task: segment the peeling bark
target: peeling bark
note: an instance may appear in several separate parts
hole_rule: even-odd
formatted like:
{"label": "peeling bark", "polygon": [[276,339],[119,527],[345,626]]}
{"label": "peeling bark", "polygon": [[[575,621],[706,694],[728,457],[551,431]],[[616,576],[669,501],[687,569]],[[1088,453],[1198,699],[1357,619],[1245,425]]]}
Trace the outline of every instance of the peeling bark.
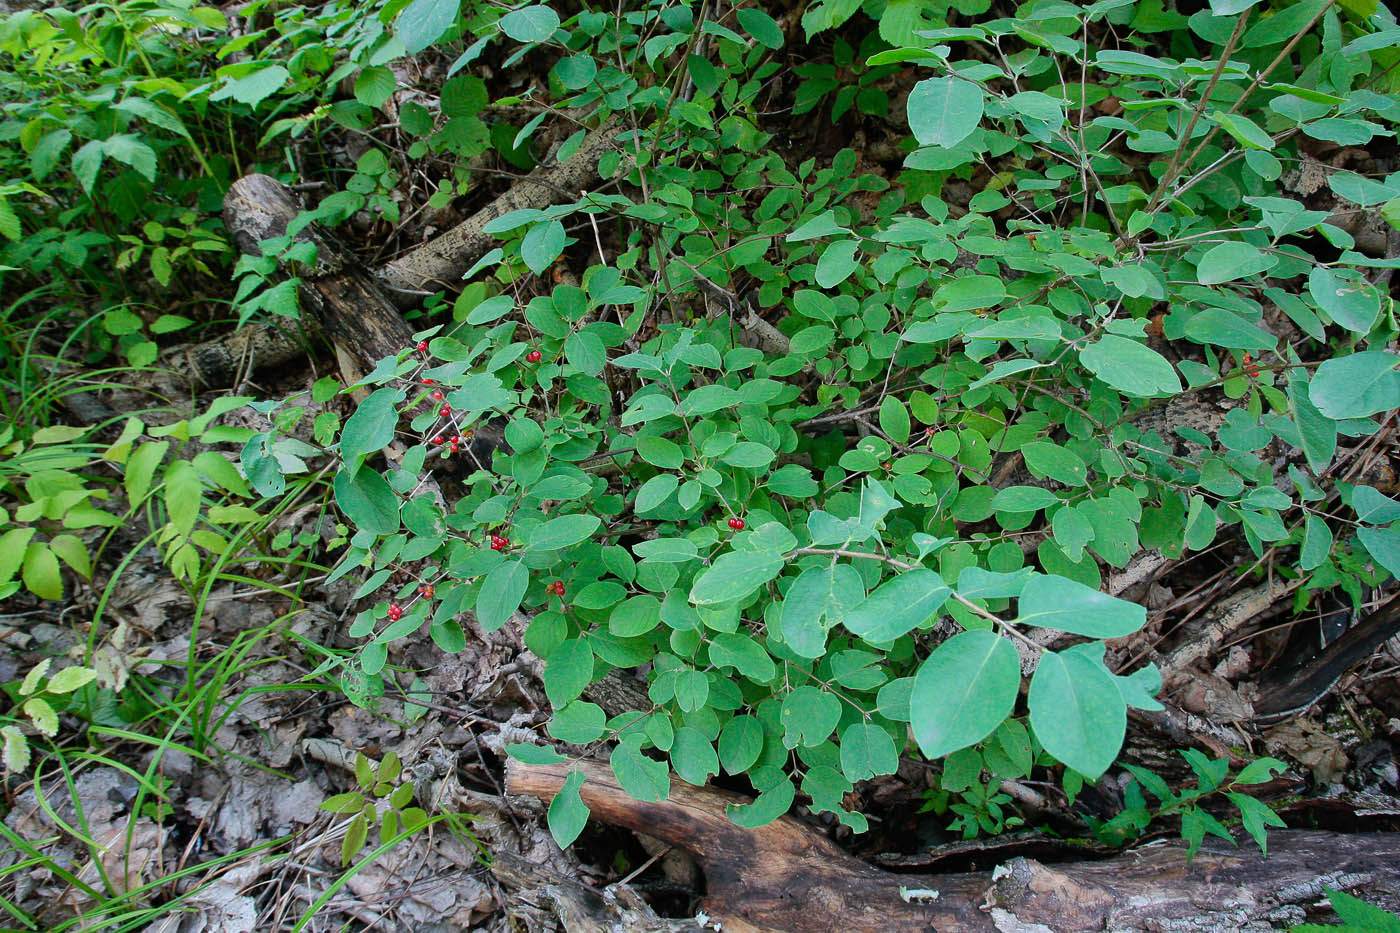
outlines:
{"label": "peeling bark", "polygon": [[1184,842],[1146,845],[1106,860],[1047,865],[1029,858],[1014,858],[990,872],[917,876],[886,872],[858,860],[790,816],[753,831],[735,825],[726,816],[726,806],[750,802],[739,795],[673,780],[668,801],[635,801],[620,788],[606,764],[588,761],[540,766],[511,761],[507,768],[507,792],[551,800],[572,769],[587,775],[580,794],[596,819],[660,838],[693,855],[707,875],[706,910],[733,933],[858,933],[893,930],[950,933],[1052,933],[1095,930],[1266,930],[1299,922],[1328,886],[1394,894],[1400,891],[1400,867],[1393,835],[1286,831],[1270,833],[1267,859],[1247,842],[1234,849],[1217,839],[1206,843],[1188,868]]}

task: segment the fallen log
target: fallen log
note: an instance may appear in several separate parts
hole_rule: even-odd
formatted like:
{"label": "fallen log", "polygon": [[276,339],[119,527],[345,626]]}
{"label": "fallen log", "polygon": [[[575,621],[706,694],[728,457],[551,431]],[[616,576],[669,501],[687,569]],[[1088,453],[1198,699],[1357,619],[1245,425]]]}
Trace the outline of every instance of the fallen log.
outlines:
{"label": "fallen log", "polygon": [[[378,359],[395,354],[411,342],[412,330],[393,303],[383,293],[370,273],[345,249],[315,224],[309,224],[296,234],[297,240],[313,242],[317,247],[316,268],[302,270],[299,294],[302,304],[335,345],[343,373],[352,382],[371,370]],[[268,175],[252,174],[235,181],[224,199],[224,220],[236,244],[246,254],[261,255],[261,241],[283,236],[302,207],[290,189]]]}
{"label": "fallen log", "polygon": [[1217,839],[1206,843],[1187,867],[1184,842],[1145,845],[1107,860],[1047,865],[1030,858],[1013,858],[990,872],[926,875],[887,872],[860,861],[790,816],[752,831],[731,823],[725,807],[750,801],[734,793],[672,781],[668,801],[635,801],[621,789],[607,765],[589,761],[534,766],[513,760],[507,764],[507,793],[551,800],[573,769],[586,774],[580,795],[597,820],[657,837],[691,854],[706,874],[705,911],[731,933],[855,933],[897,930],[961,933],[1104,930],[1267,930],[1299,922],[1329,887],[1393,895],[1400,891],[1400,866],[1395,835],[1286,831],[1270,833],[1267,859],[1249,844],[1236,849]]}
{"label": "fallen log", "polygon": [[[511,189],[453,228],[378,269],[375,277],[403,303],[416,304],[422,296],[438,289],[458,289],[463,274],[500,240],[483,230],[489,222],[513,210],[544,208],[555,202],[575,198],[597,178],[598,159],[607,151],[622,148],[613,141],[622,129],[621,119],[615,117],[587,135],[571,158],[554,166],[537,168],[534,173],[519,180]],[[625,158],[622,171],[632,163]]]}

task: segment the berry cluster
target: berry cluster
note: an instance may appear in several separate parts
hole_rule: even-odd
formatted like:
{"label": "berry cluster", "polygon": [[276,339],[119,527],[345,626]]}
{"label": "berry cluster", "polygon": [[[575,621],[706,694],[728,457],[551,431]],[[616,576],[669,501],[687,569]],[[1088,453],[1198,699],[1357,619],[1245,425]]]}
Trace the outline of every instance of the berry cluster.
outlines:
{"label": "berry cluster", "polygon": [[504,549],[509,546],[510,542],[507,538],[494,534],[490,535],[490,545],[491,549],[499,551]]}
{"label": "berry cluster", "polygon": [[390,603],[388,609],[387,616],[390,622],[395,622],[402,618],[403,614],[403,608],[396,603]]}
{"label": "berry cluster", "polygon": [[526,354],[525,359],[528,363],[534,363],[539,362],[542,358],[541,352],[537,350],[531,350]]}
{"label": "berry cluster", "polygon": [[555,580],[547,586],[547,591],[555,595],[562,597],[565,592],[565,586],[563,582]]}
{"label": "berry cluster", "polygon": [[730,518],[727,523],[729,528],[736,531],[740,531],[744,529],[745,523],[742,518]]}

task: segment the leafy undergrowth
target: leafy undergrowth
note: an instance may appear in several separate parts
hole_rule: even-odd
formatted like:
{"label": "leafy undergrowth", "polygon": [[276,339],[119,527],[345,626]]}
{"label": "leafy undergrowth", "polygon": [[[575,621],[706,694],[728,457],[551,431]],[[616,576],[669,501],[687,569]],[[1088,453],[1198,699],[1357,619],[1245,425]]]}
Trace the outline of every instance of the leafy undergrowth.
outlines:
{"label": "leafy undergrowth", "polygon": [[[1275,811],[1317,821],[1285,766],[1328,793],[1394,794],[1395,658],[1379,653],[1336,713],[1286,721],[1249,754],[1219,739],[1177,757],[1129,718],[1171,704],[1225,723],[1248,721],[1273,659],[1383,602],[1400,570],[1394,417],[1400,397],[1392,271],[1400,260],[1395,17],[1374,3],[1219,1],[1200,9],[1110,0],[1087,6],[814,2],[800,11],[665,2],[616,11],[418,1],[361,7],[108,5],[86,17],[24,10],[0,21],[8,179],[0,192],[6,286],[0,591],[16,607],[0,664],[8,695],[2,907],[24,929],[198,923],[225,929],[504,924],[477,842],[609,881],[631,874],[647,854],[590,825],[575,781],[544,813],[512,820],[499,796],[502,761],[603,757],[635,798],[664,798],[672,776],[753,794],[732,818],[751,826],[797,811],[869,857],[1023,828],[1085,848],[1168,829],[1196,842],[1236,821],[1262,846]],[[567,161],[596,126],[617,127],[592,190],[491,220],[498,246],[411,314],[417,340],[351,387],[323,374],[234,372],[236,391],[191,401],[161,349],[245,327],[308,341],[296,286],[314,265],[308,243],[276,244],[295,265],[235,255],[218,214],[229,182],[255,170],[307,187],[310,213],[373,265],[468,216],[528,170]],[[1255,612],[1190,661],[1181,652],[1239,596]],[[606,677],[629,679],[647,701],[618,709],[595,692]],[[637,877],[689,912],[674,863]]]}

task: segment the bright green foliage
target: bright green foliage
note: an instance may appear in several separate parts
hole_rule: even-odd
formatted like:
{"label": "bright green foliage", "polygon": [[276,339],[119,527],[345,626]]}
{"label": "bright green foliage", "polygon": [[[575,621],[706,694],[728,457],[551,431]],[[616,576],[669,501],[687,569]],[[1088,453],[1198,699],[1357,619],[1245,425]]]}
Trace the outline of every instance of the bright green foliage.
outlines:
{"label": "bright green foliage", "polygon": [[1342,925],[1303,924],[1289,928],[1291,933],[1400,933],[1400,916],[1367,903],[1342,891],[1324,887],[1328,897],[1329,903],[1342,921]]}
{"label": "bright green foliage", "polygon": [[[1164,780],[1149,770],[1136,766],[1124,765],[1134,778],[1124,790],[1125,808],[1108,822],[1091,822],[1099,840],[1113,844],[1120,844],[1134,840],[1154,818],[1177,817],[1181,820],[1181,836],[1188,844],[1188,864],[1208,833],[1234,844],[1234,839],[1224,824],[1200,806],[1202,800],[1212,795],[1223,795],[1238,811],[1244,828],[1263,852],[1267,855],[1267,828],[1286,825],[1267,804],[1234,788],[1265,783],[1286,767],[1283,762],[1270,758],[1260,758],[1250,763],[1232,780],[1228,777],[1229,767],[1226,759],[1210,760],[1195,749],[1180,751],[1197,778],[1197,787],[1174,792]],[[1158,800],[1156,808],[1147,804],[1143,790]]]}
{"label": "bright green foliage", "polygon": [[355,764],[356,790],[331,796],[320,804],[319,809],[351,818],[342,839],[340,864],[349,865],[368,840],[370,830],[378,826],[381,844],[387,844],[403,833],[422,829],[430,820],[422,807],[413,806],[415,788],[411,781],[401,781],[402,763],[396,753],[389,751],[377,765],[360,753],[356,754]]}
{"label": "bright green foliage", "polygon": [[[906,102],[901,168],[891,177],[864,170],[854,149],[788,166],[761,121],[784,36],[766,14],[682,4],[615,15],[587,10],[566,19],[542,4],[454,19],[440,3],[414,0],[394,23],[408,48],[475,36],[442,96],[452,139],[406,107],[417,151],[518,152],[538,121],[508,139],[477,124],[488,97],[467,67],[487,40],[558,58],[549,76],[553,102],[604,118],[626,112],[628,129],[599,161],[600,190],[548,208],[511,211],[485,227],[502,242],[476,265],[447,322],[422,330],[430,350],[384,360],[361,385],[372,392],[342,433],[335,499],[354,530],[332,578],[364,570],[374,591],[403,563],[423,576],[356,616],[350,634],[368,639],[355,675],[376,684],[392,642],[426,629],[440,646],[461,645],[460,617],[490,628],[519,623],[542,659],[557,740],[581,745],[610,740],[617,779],[638,796],[663,796],[662,770],[697,784],[721,772],[747,775],[758,798],[731,816],[749,826],[779,817],[799,794],[857,827],[840,802],[846,789],[919,751],[944,760],[943,785],[963,832],[995,831],[1014,821],[991,780],[1059,763],[1077,780],[1098,778],[1117,758],[1129,706],[1153,708],[1156,672],[1109,670],[1103,641],[1137,633],[1146,611],[1100,591],[1104,573],[1151,547],[1173,557],[1234,535],[1259,557],[1300,550],[1301,600],[1317,589],[1400,573],[1400,515],[1377,489],[1335,482],[1328,472],[1340,438],[1368,437],[1400,399],[1394,306],[1364,275],[1384,266],[1280,181],[1313,142],[1359,146],[1396,120],[1394,101],[1371,89],[1395,62],[1392,26],[1350,6],[1220,3],[1188,19],[1154,5],[1032,3],[990,19],[979,3],[866,5],[879,24],[858,51],[838,40],[839,68],[800,71],[800,106],[895,116],[876,81],[893,67],[921,69]],[[442,505],[420,485],[437,434],[458,432],[500,418],[509,444],[464,477],[462,496]],[[613,668],[646,670],[649,704],[609,720],[588,695]],[[1147,413],[1187,394],[1234,401],[1218,427],[1148,427]],[[1329,192],[1356,205],[1393,204],[1400,181],[1328,173]],[[276,429],[248,441],[242,463],[256,488],[277,488]],[[575,774],[549,810],[559,841],[575,839],[586,815]],[[802,16],[809,36],[850,23],[860,5],[822,0]],[[418,441],[397,467],[383,470],[373,452],[394,431]],[[1172,799],[1193,843],[1219,827],[1203,810]],[[250,71],[227,93],[253,101],[284,76]],[[1045,652],[1024,633],[1044,625],[1089,641]],[[564,256],[586,265],[577,283],[535,279]],[[1285,477],[1268,447],[1277,442],[1304,452]],[[424,378],[444,388],[453,414],[425,405]],[[1265,315],[1284,315],[1301,336],[1283,343]],[[1258,839],[1269,818],[1237,800]],[[1019,456],[1030,476],[992,483]],[[1325,241],[1338,258],[1320,263],[1309,246]],[[1202,794],[1225,779],[1202,764]],[[1342,505],[1356,522],[1328,524]],[[390,622],[389,598],[409,605]],[[356,93],[379,95],[374,75]]]}

